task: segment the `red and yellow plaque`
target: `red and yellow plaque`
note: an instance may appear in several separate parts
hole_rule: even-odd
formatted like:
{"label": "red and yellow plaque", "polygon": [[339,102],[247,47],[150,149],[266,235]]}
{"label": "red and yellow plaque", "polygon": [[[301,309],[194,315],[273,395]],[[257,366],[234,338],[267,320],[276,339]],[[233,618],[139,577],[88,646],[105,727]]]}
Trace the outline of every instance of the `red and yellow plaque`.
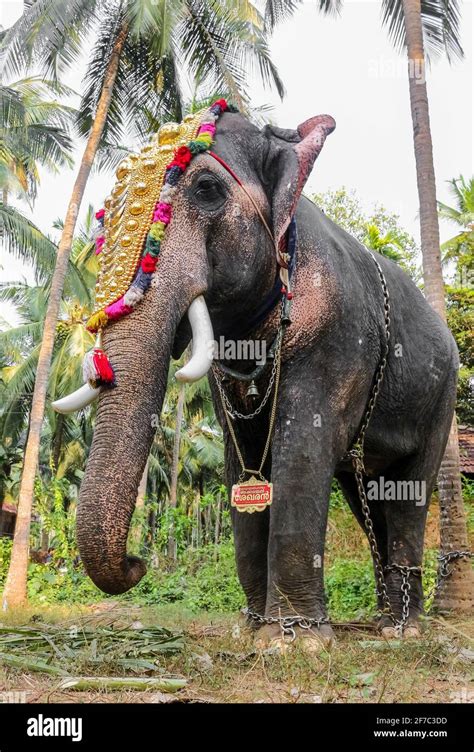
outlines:
{"label": "red and yellow plaque", "polygon": [[272,503],[273,488],[273,484],[266,481],[261,481],[253,476],[247,481],[233,485],[231,497],[231,506],[235,507],[239,512],[245,512],[252,513],[258,511],[262,511]]}

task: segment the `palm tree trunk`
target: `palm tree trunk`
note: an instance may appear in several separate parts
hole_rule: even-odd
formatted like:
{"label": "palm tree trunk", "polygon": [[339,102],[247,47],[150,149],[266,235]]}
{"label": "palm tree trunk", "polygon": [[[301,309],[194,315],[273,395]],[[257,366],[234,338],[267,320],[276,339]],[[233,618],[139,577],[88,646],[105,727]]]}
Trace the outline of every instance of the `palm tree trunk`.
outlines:
{"label": "palm tree trunk", "polygon": [[[178,480],[179,458],[181,431],[183,417],[185,396],[185,384],[181,384],[178,398],[175,430],[171,476],[170,494],[169,503],[170,508],[176,509],[177,504],[177,486]],[[177,559],[176,541],[173,533],[173,529],[171,526],[170,531],[168,545],[168,555],[175,560]]]}
{"label": "palm tree trunk", "polygon": [[117,36],[105,76],[93,123],[72,192],[65,219],[63,232],[58,247],[56,264],[52,281],[39,356],[29,423],[29,432],[25,452],[18,504],[17,518],[10,565],[3,594],[3,609],[22,605],[27,599],[27,572],[29,553],[29,539],[34,490],[34,483],[38,462],[40,440],[46,400],[48,377],[54,343],[56,327],[73,236],[82,199],[90,172],[107,118],[121,54],[129,29],[124,25]]}
{"label": "palm tree trunk", "polygon": [[[420,227],[425,297],[442,319],[446,322],[446,309],[442,271],[436,197],[436,188],[427,90],[425,76],[425,63],[420,0],[402,0],[407,44],[410,97],[420,211]],[[466,550],[468,542],[465,514],[462,500],[456,418],[454,417],[449,438],[439,475],[440,523],[440,549],[441,554],[453,551]],[[474,605],[474,577],[469,558],[461,558],[451,565],[452,574],[442,582],[436,597],[436,607],[441,610],[470,610]]]}

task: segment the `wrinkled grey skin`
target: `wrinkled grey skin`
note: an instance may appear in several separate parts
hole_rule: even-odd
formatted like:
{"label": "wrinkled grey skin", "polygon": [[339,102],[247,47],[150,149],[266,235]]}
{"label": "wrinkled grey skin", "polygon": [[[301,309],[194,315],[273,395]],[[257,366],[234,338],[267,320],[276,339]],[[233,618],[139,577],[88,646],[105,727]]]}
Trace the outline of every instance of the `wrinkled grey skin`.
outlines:
{"label": "wrinkled grey skin", "polygon": [[[379,276],[369,253],[299,193],[313,163],[301,165],[293,148],[301,139],[296,131],[259,130],[241,116],[229,113],[220,118],[214,150],[227,161],[252,193],[277,236],[297,202],[298,243],[292,321],[285,336],[276,424],[265,472],[275,485],[272,508],[250,515],[232,511],[239,577],[251,608],[265,615],[295,614],[318,618],[326,614],[323,581],[323,561],[329,497],[332,477],[337,476],[355,516],[361,521],[361,511],[350,466],[340,461],[357,434],[383,347],[383,299]],[[146,569],[140,560],[126,555],[126,541],[139,483],[154,434],[151,416],[161,411],[171,353],[178,357],[191,337],[185,314],[191,300],[204,293],[217,340],[221,334],[273,338],[279,320],[277,307],[259,330],[248,334],[248,322],[273,285],[276,273],[275,252],[252,204],[229,174],[207,154],[195,158],[180,183],[155,282],[133,314],[106,328],[104,345],[116,372],[117,388],[101,392],[93,442],[80,495],[77,525],[79,549],[88,574],[105,593],[122,593],[136,584]],[[366,439],[366,466],[371,478],[425,480],[429,500],[447,439],[454,407],[458,361],[456,348],[450,333],[407,275],[392,261],[379,257],[391,293],[392,333],[387,372]],[[375,531],[384,564],[421,565],[427,507],[409,501],[370,502]],[[258,467],[268,428],[267,409],[256,421],[236,423],[237,436],[248,467]],[[231,487],[241,471],[218,402],[214,401],[225,435],[227,484]],[[400,574],[386,574],[393,613],[401,615]],[[235,408],[247,413],[253,407],[244,397],[246,386],[233,383],[227,387]],[[415,622],[422,609],[420,577],[413,577],[410,620]],[[267,374],[258,381],[261,395],[265,392]],[[395,345],[401,345],[401,358],[395,354]]]}

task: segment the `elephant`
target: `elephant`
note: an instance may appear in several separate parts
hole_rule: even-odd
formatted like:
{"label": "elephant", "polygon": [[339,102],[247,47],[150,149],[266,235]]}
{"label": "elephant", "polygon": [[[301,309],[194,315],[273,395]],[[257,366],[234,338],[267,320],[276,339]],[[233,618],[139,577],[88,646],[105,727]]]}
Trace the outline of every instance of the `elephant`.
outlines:
{"label": "elephant", "polygon": [[[237,571],[248,604],[247,619],[258,638],[272,642],[291,632],[293,637],[331,640],[333,631],[327,616],[324,587],[324,548],[332,481],[337,478],[353,514],[375,544],[384,586],[379,589],[379,606],[389,604],[390,612],[381,615],[379,627],[386,632],[403,622],[407,634],[417,635],[423,604],[421,573],[424,532],[428,505],[448,437],[454,409],[458,363],[457,348],[449,330],[408,275],[387,257],[371,252],[333,222],[302,191],[326,138],[335,128],[334,120],[326,114],[311,118],[293,130],[267,125],[260,129],[241,113],[226,111],[219,119],[212,153],[197,154],[180,181],[173,200],[173,220],[168,226],[153,284],[132,314],[105,327],[103,343],[115,371],[116,388],[100,390],[93,440],[81,488],[77,516],[77,543],[87,573],[103,592],[117,595],[136,585],[147,569],[141,559],[127,554],[127,536],[139,485],[154,435],[153,415],[161,413],[170,359],[180,357],[192,338],[194,363],[207,357],[194,351],[203,337],[236,341],[244,337],[271,345],[277,334],[281,317],[280,296],[272,293],[278,285],[279,257],[292,227],[296,237],[291,282],[291,310],[281,345],[278,393],[272,414],[273,399],[268,399],[252,420],[226,419],[218,388],[224,389],[232,409],[243,414],[254,411],[255,401],[248,394],[248,381],[229,377],[222,381],[210,358],[190,379],[208,373],[215,409],[224,434],[226,482],[230,491],[239,481],[241,466],[230,426],[247,468],[259,468],[269,432],[270,416],[274,424],[261,476],[273,484],[273,503],[252,514],[231,507]],[[385,349],[388,353],[377,399],[365,434],[362,482],[370,515],[369,532],[352,450],[360,431]],[[372,498],[368,489],[373,481],[403,488],[411,481],[424,487],[423,503],[396,490],[394,498]],[[263,394],[267,393],[274,370],[271,357],[253,385]],[[253,370],[256,364],[245,359],[227,364],[245,374]],[[389,294],[390,339],[388,344],[383,282]],[[403,598],[408,578],[410,589],[408,613]]]}

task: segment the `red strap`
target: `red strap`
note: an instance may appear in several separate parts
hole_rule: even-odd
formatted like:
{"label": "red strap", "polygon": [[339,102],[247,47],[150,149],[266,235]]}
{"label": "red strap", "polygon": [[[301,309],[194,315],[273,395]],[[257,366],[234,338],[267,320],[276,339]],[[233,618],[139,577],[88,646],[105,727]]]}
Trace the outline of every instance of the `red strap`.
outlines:
{"label": "red strap", "polygon": [[238,177],[229,165],[220,157],[215,153],[211,151],[206,152],[211,156],[223,166],[240,186],[242,187],[242,183]]}
{"label": "red strap", "polygon": [[288,259],[286,253],[281,253],[277,245],[272,232],[263,214],[252,195],[243,184],[229,165],[220,157],[212,151],[206,152],[217,161],[233,178],[241,188],[250,200],[261,220],[272,242],[276,255],[277,262],[282,269],[282,280],[287,287],[289,283],[288,278],[284,271],[288,268]]}

